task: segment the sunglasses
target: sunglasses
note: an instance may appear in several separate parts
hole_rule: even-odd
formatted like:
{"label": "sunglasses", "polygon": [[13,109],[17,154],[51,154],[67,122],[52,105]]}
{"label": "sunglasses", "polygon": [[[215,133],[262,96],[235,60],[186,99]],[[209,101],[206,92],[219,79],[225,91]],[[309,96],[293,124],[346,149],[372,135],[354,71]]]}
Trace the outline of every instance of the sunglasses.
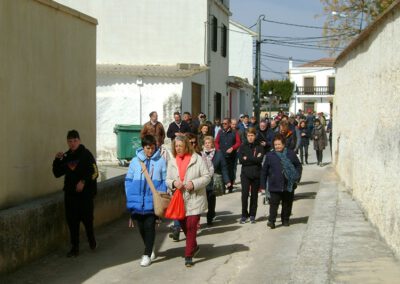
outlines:
{"label": "sunglasses", "polygon": [[228,123],[226,122],[221,123],[224,125],[228,125]]}
{"label": "sunglasses", "polygon": [[196,144],[198,142],[194,141],[190,141],[191,144]]}

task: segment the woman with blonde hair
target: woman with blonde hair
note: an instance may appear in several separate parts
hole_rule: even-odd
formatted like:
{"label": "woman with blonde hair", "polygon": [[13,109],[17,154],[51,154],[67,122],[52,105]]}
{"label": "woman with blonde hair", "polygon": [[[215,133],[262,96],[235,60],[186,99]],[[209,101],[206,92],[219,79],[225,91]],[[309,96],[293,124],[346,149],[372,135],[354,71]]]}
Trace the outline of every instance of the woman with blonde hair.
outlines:
{"label": "woman with blonde hair", "polygon": [[186,136],[177,136],[172,144],[172,151],[173,157],[168,164],[167,177],[166,181],[169,188],[174,192],[179,189],[183,195],[186,215],[184,219],[179,221],[183,231],[186,236],[185,261],[185,266],[190,268],[194,264],[192,259],[199,251],[199,247],[196,239],[197,231],[197,227],[200,220],[200,214],[207,210],[206,186],[211,181],[211,176],[205,163],[201,157],[195,153],[190,145],[189,140]]}

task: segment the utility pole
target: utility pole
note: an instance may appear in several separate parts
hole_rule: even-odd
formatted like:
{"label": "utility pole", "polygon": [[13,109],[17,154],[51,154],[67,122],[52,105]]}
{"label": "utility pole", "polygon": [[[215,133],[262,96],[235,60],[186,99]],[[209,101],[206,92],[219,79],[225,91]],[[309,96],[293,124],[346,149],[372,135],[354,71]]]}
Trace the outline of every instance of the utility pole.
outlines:
{"label": "utility pole", "polygon": [[256,43],[256,65],[255,74],[256,88],[256,92],[254,98],[254,116],[256,117],[257,121],[260,121],[260,80],[261,82],[260,76],[261,56],[261,20],[265,20],[265,15],[260,15],[257,21],[257,34],[258,32]]}

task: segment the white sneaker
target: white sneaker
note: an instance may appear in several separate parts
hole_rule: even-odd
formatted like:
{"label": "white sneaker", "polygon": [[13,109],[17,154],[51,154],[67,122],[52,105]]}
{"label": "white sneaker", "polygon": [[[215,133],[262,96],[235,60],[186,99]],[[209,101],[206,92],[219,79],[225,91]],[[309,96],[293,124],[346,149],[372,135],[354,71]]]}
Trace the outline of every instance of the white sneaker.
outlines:
{"label": "white sneaker", "polygon": [[145,255],[143,255],[140,263],[140,266],[145,267],[149,266],[151,264],[151,260],[149,256]]}
{"label": "white sneaker", "polygon": [[152,260],[153,262],[156,258],[156,256],[153,250],[150,257],[151,262]]}

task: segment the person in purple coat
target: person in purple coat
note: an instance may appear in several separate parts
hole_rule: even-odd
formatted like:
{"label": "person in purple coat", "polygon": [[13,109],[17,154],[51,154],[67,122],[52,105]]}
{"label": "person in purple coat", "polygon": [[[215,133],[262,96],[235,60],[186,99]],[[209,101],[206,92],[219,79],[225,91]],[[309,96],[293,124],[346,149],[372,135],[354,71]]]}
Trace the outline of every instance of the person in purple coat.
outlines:
{"label": "person in purple coat", "polygon": [[261,186],[265,185],[268,181],[268,190],[270,194],[270,205],[269,216],[267,225],[272,229],[274,229],[277,216],[278,207],[282,201],[281,217],[283,226],[289,226],[289,221],[292,210],[294,191],[301,177],[302,171],[302,166],[294,151],[286,147],[285,146],[285,139],[283,135],[277,134],[273,141],[274,150],[267,153],[263,167],[261,171],[260,182]]}

